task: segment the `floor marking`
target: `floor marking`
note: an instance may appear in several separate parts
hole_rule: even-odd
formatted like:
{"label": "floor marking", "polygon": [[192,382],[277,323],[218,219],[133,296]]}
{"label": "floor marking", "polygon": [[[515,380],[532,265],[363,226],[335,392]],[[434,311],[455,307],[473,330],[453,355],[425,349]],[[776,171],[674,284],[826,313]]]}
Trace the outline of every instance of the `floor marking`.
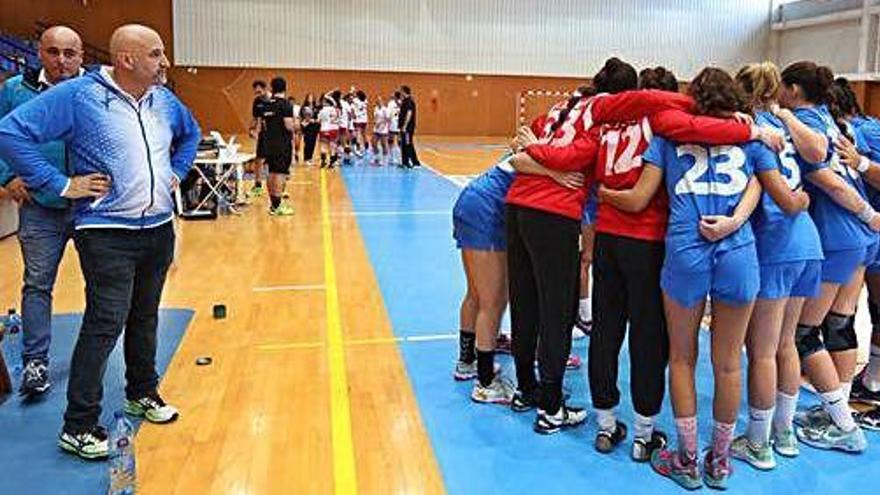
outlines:
{"label": "floor marking", "polygon": [[379,210],[375,211],[347,212],[334,212],[329,215],[333,217],[372,217],[395,216],[432,216],[443,215],[445,216],[450,214],[450,210],[397,210],[399,211],[390,210],[386,211]]}
{"label": "floor marking", "polygon": [[334,482],[335,494],[356,494],[358,491],[356,466],[351,426],[350,400],[348,390],[339,299],[337,285],[330,213],[327,172],[323,170],[320,175],[320,184],[323,256],[324,260],[325,295],[326,305],[328,360],[331,389],[331,421]]}
{"label": "floor marking", "polygon": [[306,284],[304,285],[287,285],[271,286],[255,287],[251,290],[254,292],[265,292],[288,291],[316,291],[325,289],[325,284]]}
{"label": "floor marking", "polygon": [[[345,347],[346,346],[381,345],[432,342],[457,339],[459,335],[456,333],[441,333],[443,334],[423,335],[415,335],[399,337],[381,337],[357,339],[351,339],[344,342]],[[324,347],[325,343],[321,341],[308,341],[304,342],[287,342],[257,345],[256,348],[262,351],[276,351],[320,348]]]}

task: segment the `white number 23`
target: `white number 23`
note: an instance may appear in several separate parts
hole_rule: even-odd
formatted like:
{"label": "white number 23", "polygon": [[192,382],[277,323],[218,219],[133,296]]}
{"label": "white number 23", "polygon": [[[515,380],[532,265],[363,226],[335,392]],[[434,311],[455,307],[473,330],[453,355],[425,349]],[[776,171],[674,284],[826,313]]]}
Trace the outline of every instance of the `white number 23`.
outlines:
{"label": "white number 23", "polygon": [[[690,156],[694,158],[694,164],[676,184],[674,190],[675,194],[715,195],[726,196],[732,196],[742,193],[748,185],[748,177],[742,170],[746,157],[742,149],[736,146],[715,146],[710,148],[708,152],[704,147],[693,145],[684,145],[677,148],[678,157]],[[709,170],[710,157],[714,165],[714,171],[716,175],[723,176],[729,180],[723,182],[705,181],[699,181]]]}

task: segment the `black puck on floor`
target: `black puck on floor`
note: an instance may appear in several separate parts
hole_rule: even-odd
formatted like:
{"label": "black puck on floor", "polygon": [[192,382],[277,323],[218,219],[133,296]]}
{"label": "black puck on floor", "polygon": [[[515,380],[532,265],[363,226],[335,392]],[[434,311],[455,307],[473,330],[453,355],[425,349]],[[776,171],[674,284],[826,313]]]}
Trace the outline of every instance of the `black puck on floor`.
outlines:
{"label": "black puck on floor", "polygon": [[195,363],[199,366],[204,366],[209,365],[212,363],[212,359],[213,358],[205,356],[207,357],[201,357],[197,358]]}
{"label": "black puck on floor", "polygon": [[224,319],[227,313],[227,309],[225,305],[221,304],[217,304],[213,306],[213,317],[216,319]]}

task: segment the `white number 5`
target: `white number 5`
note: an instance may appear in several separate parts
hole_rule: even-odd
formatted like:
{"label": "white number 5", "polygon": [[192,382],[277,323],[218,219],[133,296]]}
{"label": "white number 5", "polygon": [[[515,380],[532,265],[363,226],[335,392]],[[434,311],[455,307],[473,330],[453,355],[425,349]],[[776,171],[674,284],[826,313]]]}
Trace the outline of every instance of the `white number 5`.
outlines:
{"label": "white number 5", "polygon": [[[731,196],[742,193],[748,184],[748,177],[741,169],[745,162],[745,155],[741,148],[734,146],[716,146],[711,148],[707,154],[705,147],[693,145],[684,145],[677,148],[678,157],[690,156],[694,158],[694,164],[676,184],[674,190],[675,194],[683,194]],[[725,182],[699,181],[709,169],[709,161],[710,157],[714,163],[714,172],[729,179]]]}

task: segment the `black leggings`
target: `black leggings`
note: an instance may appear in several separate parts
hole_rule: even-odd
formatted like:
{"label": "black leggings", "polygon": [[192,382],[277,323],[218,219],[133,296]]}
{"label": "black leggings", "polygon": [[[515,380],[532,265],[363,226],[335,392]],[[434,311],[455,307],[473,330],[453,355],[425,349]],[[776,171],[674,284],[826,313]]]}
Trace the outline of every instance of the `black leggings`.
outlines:
{"label": "black leggings", "polygon": [[320,128],[320,124],[315,123],[311,123],[305,126],[303,133],[304,139],[304,161],[312,160],[313,157]]}
{"label": "black leggings", "polygon": [[[562,386],[566,362],[571,346],[571,330],[574,322],[579,275],[578,237],[580,233],[580,224],[575,220],[554,214],[508,204],[507,211],[508,270],[512,331],[512,349],[515,361],[518,387],[526,396],[537,397],[539,407],[550,414],[555,414],[562,403]],[[537,352],[541,380],[539,385],[534,373],[534,363]]]}
{"label": "black leggings", "polygon": [[619,354],[629,321],[629,342],[631,394],[635,411],[642,416],[654,416],[660,412],[665,390],[665,372],[668,362],[669,347],[660,282],[660,274],[664,259],[665,245],[663,241],[647,241],[597,232],[595,239],[593,262],[593,314],[594,322],[589,344],[589,380],[593,406],[599,409],[609,409],[618,405],[621,396],[617,387]]}

